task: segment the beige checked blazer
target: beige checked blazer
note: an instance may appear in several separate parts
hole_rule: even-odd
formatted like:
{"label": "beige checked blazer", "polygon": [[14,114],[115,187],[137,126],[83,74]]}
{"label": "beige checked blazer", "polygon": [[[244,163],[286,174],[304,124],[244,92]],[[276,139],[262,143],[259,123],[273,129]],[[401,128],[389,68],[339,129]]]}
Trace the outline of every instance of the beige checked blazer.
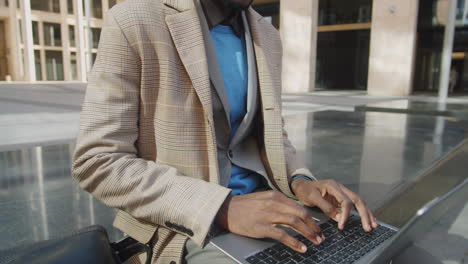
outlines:
{"label": "beige checked blazer", "polygon": [[[113,7],[105,17],[96,61],[90,76],[80,122],[80,131],[72,166],[72,174],[82,187],[108,206],[119,209],[113,225],[143,243],[154,241],[153,263],[181,263],[185,242],[189,238],[203,247],[212,221],[231,190],[219,185],[216,142],[212,109],[211,89],[205,48],[199,17],[194,5],[194,0],[128,0]],[[278,31],[251,8],[246,12],[251,29],[256,58],[261,106],[259,112],[263,119],[262,137],[258,139],[261,156],[269,177],[278,190],[289,196],[293,196],[288,186],[288,177],[298,174],[313,175],[296,160],[294,148],[290,144],[284,131],[281,115],[281,66],[282,48]]]}

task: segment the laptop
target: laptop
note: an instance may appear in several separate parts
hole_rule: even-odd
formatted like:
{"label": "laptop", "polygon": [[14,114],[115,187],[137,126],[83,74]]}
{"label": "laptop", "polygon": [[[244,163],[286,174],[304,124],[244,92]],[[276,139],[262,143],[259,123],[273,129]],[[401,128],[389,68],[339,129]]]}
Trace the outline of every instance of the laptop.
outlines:
{"label": "laptop", "polygon": [[293,251],[277,241],[266,239],[254,239],[230,233],[221,234],[210,240],[213,245],[238,263],[247,264],[310,264],[321,263],[325,264],[358,263],[389,263],[393,257],[411,244],[424,236],[431,227],[444,215],[461,201],[465,201],[468,196],[468,179],[458,185],[442,196],[434,199],[418,210],[416,214],[400,229],[379,221],[379,227],[371,232],[367,233],[363,230],[357,213],[353,212],[348,221],[344,230],[339,230],[336,223],[323,214],[313,210],[310,211],[327,239],[320,245],[316,246],[302,236],[291,229],[284,228],[291,234],[308,246],[307,252],[303,254]]}

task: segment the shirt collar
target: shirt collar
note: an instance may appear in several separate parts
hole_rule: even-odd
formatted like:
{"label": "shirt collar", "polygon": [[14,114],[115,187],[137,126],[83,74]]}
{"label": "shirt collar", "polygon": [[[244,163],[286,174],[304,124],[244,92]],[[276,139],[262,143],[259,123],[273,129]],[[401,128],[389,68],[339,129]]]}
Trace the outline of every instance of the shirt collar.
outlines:
{"label": "shirt collar", "polygon": [[214,27],[220,24],[225,25],[231,26],[235,34],[239,37],[241,37],[243,33],[243,24],[241,18],[241,11],[237,12],[233,14],[229,12],[228,8],[225,6],[223,1],[215,0],[200,0],[210,31]]}

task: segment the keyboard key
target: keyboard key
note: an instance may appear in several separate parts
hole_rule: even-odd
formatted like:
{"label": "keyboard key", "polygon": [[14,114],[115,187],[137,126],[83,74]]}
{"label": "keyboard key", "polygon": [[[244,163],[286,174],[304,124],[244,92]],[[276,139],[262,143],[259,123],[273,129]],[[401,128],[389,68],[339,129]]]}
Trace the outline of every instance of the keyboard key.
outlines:
{"label": "keyboard key", "polygon": [[345,241],[342,241],[338,242],[335,246],[339,247],[344,248],[348,246],[348,243]]}
{"label": "keyboard key", "polygon": [[330,247],[325,250],[326,253],[330,255],[334,255],[335,253],[339,251],[339,249],[333,246]]}
{"label": "keyboard key", "polygon": [[358,241],[354,243],[356,244],[361,248],[365,247],[368,243],[362,240],[358,240]]}
{"label": "keyboard key", "polygon": [[281,261],[286,259],[290,257],[291,255],[286,251],[282,251],[284,252],[279,252],[274,255],[273,254],[273,258],[277,260],[277,261]]}
{"label": "keyboard key", "polygon": [[273,255],[277,253],[277,251],[275,249],[271,248],[268,248],[262,252],[269,254],[267,255]]}
{"label": "keyboard key", "polygon": [[316,246],[316,249],[320,251],[325,249],[325,246],[321,244],[318,246]]}
{"label": "keyboard key", "polygon": [[287,247],[283,244],[280,243],[276,244],[276,245],[272,247],[272,249],[278,252],[280,252],[286,249]]}
{"label": "keyboard key", "polygon": [[326,230],[328,228],[332,227],[332,225],[328,223],[325,222],[325,223],[320,224],[319,226],[321,230],[322,231]]}
{"label": "keyboard key", "polygon": [[338,263],[343,259],[341,258],[340,257],[335,255],[336,256],[332,256],[330,259],[335,262]]}
{"label": "keyboard key", "polygon": [[316,255],[323,259],[325,259],[329,256],[328,255],[326,252],[322,251],[321,251],[316,254]]}
{"label": "keyboard key", "polygon": [[246,261],[252,264],[256,264],[260,262],[260,260],[254,256],[251,256],[247,258]]}
{"label": "keyboard key", "polygon": [[315,262],[320,262],[321,260],[321,258],[317,255],[311,255],[313,256],[309,257],[309,259]]}
{"label": "keyboard key", "polygon": [[304,253],[305,257],[306,255],[307,257],[315,254],[319,252],[318,251],[316,248],[312,247],[311,248],[307,248],[309,249]]}
{"label": "keyboard key", "polygon": [[268,254],[267,256],[264,252],[260,252],[256,254],[255,257],[261,260],[264,259],[268,258]]}
{"label": "keyboard key", "polygon": [[340,243],[344,246],[342,247],[347,247],[350,243],[345,240],[341,240]]}
{"label": "keyboard key", "polygon": [[327,239],[320,245],[322,245],[326,248],[327,248],[333,245],[334,243],[332,240],[328,239]]}
{"label": "keyboard key", "polygon": [[291,257],[294,261],[299,262],[305,259],[303,258],[305,257],[300,256],[302,255],[297,254],[295,255],[294,255]]}
{"label": "keyboard key", "polygon": [[344,253],[346,252],[341,251],[340,253],[339,251],[336,255],[335,253],[335,256],[341,259],[344,259],[348,257],[348,254]]}
{"label": "keyboard key", "polygon": [[355,261],[350,259],[346,259],[344,260],[343,260],[339,263],[342,264],[351,264]]}
{"label": "keyboard key", "polygon": [[361,258],[361,256],[359,252],[354,254],[353,253],[352,257],[355,261]]}
{"label": "keyboard key", "polygon": [[262,261],[265,263],[268,264],[276,264],[277,262],[274,258],[270,257]]}
{"label": "keyboard key", "polygon": [[334,264],[336,263],[330,260],[323,260],[325,261],[321,262],[321,264]]}
{"label": "keyboard key", "polygon": [[351,246],[348,247],[342,250],[342,252],[349,256],[350,255],[351,255],[355,252],[351,247]]}

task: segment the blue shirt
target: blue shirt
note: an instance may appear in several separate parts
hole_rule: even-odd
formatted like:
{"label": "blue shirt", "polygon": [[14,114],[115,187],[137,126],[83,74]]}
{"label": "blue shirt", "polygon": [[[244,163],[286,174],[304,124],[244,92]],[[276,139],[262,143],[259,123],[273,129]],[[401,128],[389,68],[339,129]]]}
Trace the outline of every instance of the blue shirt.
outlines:
{"label": "blue shirt", "polygon": [[[210,34],[212,38],[223,80],[224,86],[230,105],[230,124],[231,128],[229,142],[232,140],[243,119],[246,114],[246,110],[248,83],[248,69],[246,49],[244,36],[241,38],[237,37],[230,26],[221,25],[217,25],[210,30]],[[239,195],[251,193],[260,185],[261,180],[261,176],[256,173],[232,164],[231,176],[228,187],[232,189],[231,195]]]}

